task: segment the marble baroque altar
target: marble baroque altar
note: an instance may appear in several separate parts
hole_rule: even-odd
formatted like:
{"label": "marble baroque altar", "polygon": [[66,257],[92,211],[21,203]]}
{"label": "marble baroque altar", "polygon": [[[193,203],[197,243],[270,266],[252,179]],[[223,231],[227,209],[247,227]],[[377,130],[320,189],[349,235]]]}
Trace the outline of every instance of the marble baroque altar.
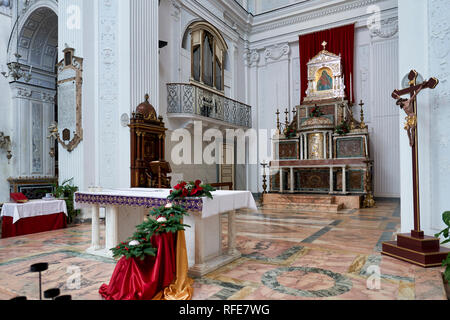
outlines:
{"label": "marble baroque altar", "polygon": [[[369,146],[369,131],[364,122],[363,103],[361,102],[361,117],[360,121],[355,120],[353,113],[353,105],[346,97],[342,71],[341,57],[325,50],[326,43],[324,43],[324,49],[308,63],[308,88],[302,104],[296,107],[294,120],[290,123],[287,118],[290,111],[286,110],[286,124],[281,124],[279,118],[279,110],[277,114],[277,131],[273,139],[274,148],[276,157],[270,164],[270,193],[266,194],[264,200],[266,204],[281,198],[275,194],[283,194],[283,199],[293,202],[308,202],[318,203],[314,199],[314,195],[330,195],[334,197],[328,199],[318,198],[331,205],[334,201],[338,202],[334,210],[339,210],[345,207],[350,209],[359,208],[363,201],[365,206],[373,206],[372,189],[372,170],[373,164],[370,159]],[[299,196],[294,197],[288,194]]]}
{"label": "marble baroque altar", "polygon": [[[129,189],[109,189],[84,192],[76,192],[75,197],[75,209],[91,209],[92,223],[92,232],[91,247],[86,251],[91,254],[107,257],[112,257],[111,249],[121,242],[126,240],[135,232],[135,227],[145,220],[151,208],[163,206],[169,202],[182,205],[188,210],[189,214],[185,219],[184,223],[190,226],[185,232],[188,255],[189,269],[190,276],[202,276],[218,268],[239,258],[241,254],[236,248],[236,225],[235,220],[236,210],[246,208],[256,211],[256,204],[250,191],[216,191],[212,193],[214,199],[202,198],[189,198],[171,201],[167,199],[170,189],[154,189],[133,188]],[[100,243],[99,216],[100,208],[105,208],[106,233],[104,245]],[[227,215],[228,232],[227,237],[227,249],[222,248],[222,230],[221,215]]]}

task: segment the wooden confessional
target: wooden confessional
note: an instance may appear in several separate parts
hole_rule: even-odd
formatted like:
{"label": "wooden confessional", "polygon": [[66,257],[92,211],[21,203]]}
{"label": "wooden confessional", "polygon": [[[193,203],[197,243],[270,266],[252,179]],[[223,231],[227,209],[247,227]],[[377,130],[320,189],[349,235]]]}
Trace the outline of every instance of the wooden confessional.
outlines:
{"label": "wooden confessional", "polygon": [[158,117],[154,108],[149,102],[149,96],[146,94],[144,102],[140,104],[132,114],[129,126],[131,133],[131,188],[171,188],[171,178],[167,175],[172,172],[170,165],[165,159],[165,134],[166,130],[162,116]]}

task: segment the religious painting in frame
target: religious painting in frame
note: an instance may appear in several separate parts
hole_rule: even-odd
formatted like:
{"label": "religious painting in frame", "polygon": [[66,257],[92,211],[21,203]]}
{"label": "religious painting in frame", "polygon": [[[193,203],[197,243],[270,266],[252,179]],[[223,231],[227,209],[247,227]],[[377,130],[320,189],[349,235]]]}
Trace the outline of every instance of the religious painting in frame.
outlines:
{"label": "religious painting in frame", "polygon": [[58,141],[68,152],[72,152],[79,144],[83,140],[82,117],[82,71],[83,59],[74,56],[74,48],[66,48],[64,51],[64,58],[61,62],[57,64],[58,76],[57,82],[58,88],[58,123],[49,128],[51,137]]}
{"label": "religious painting in frame", "polygon": [[325,91],[332,90],[333,86],[333,77],[332,73],[330,69],[326,67],[319,69],[316,74],[316,85],[317,91]]}

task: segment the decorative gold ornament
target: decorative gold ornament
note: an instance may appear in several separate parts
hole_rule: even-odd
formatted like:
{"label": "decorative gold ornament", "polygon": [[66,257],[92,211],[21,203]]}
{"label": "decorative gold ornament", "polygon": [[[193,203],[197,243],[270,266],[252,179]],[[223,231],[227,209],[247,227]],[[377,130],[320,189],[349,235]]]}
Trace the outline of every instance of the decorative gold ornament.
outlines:
{"label": "decorative gold ornament", "polygon": [[408,131],[409,130],[413,129],[417,127],[417,116],[413,115],[414,116],[409,116],[405,118],[406,121],[404,129]]}
{"label": "decorative gold ornament", "polygon": [[362,100],[361,101],[359,105],[361,108],[361,112],[360,110],[361,116],[360,128],[363,129],[367,128],[367,127],[364,121],[364,113],[363,108],[364,104]]}

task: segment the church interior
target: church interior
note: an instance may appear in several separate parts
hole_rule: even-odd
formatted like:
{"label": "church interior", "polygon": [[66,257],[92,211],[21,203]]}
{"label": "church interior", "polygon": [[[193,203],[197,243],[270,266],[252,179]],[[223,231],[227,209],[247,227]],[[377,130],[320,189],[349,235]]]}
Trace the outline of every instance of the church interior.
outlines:
{"label": "church interior", "polygon": [[411,300],[450,300],[450,151],[450,56],[450,2],[441,0],[377,0],[0,0],[0,114],[0,166],[0,300]]}

